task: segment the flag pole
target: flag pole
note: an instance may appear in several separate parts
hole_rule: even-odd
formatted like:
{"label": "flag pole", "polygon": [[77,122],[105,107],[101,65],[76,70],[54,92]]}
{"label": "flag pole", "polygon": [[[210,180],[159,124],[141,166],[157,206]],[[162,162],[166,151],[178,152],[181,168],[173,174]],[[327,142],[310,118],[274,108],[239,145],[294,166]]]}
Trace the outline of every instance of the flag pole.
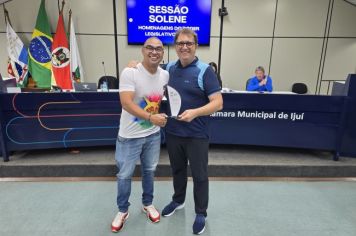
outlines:
{"label": "flag pole", "polygon": [[60,11],[60,13],[63,13],[64,6],[65,4],[65,0],[62,0],[62,7]]}
{"label": "flag pole", "polygon": [[60,5],[59,1],[61,0],[57,0],[57,5],[58,11],[60,14]]}
{"label": "flag pole", "polygon": [[5,4],[3,4],[4,15],[5,21],[6,26],[7,25],[7,21],[6,14],[7,11],[5,7]]}
{"label": "flag pole", "polygon": [[[70,8],[69,13],[68,28],[67,26],[68,31],[67,35],[69,39],[69,44],[70,54],[71,52],[72,53],[71,46],[72,48],[71,35],[71,27],[72,15],[72,11]],[[73,86],[74,86],[75,79],[73,75],[72,66],[72,54],[71,54],[70,59],[70,76]]]}
{"label": "flag pole", "polygon": [[5,21],[6,25],[8,22],[12,27],[11,21],[9,15],[9,13],[5,7],[5,4],[3,4],[4,13]]}
{"label": "flag pole", "polygon": [[72,16],[72,11],[70,8],[69,12],[69,16],[68,25],[67,29],[68,29],[67,35],[71,36],[70,35],[71,26]]}

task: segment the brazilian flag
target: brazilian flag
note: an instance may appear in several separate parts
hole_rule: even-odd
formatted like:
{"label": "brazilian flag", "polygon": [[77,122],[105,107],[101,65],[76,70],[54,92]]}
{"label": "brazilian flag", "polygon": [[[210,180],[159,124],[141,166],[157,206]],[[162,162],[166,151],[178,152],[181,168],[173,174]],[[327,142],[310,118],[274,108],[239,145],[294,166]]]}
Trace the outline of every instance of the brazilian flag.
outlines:
{"label": "brazilian flag", "polygon": [[37,87],[42,88],[51,88],[51,56],[52,38],[50,26],[45,8],[45,0],[41,0],[41,3],[38,14],[34,31],[33,32],[28,51],[29,51],[29,60],[28,67],[33,79],[36,83]]}

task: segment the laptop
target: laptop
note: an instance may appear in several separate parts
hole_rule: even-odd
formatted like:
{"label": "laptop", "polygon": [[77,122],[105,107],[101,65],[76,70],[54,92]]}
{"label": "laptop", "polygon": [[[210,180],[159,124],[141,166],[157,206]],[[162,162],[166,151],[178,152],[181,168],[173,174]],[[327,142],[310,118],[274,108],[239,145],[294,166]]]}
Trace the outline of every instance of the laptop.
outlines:
{"label": "laptop", "polygon": [[0,92],[5,93],[9,92],[8,91],[8,88],[16,88],[17,86],[16,79],[14,78],[3,80],[2,76],[1,75],[0,73]]}
{"label": "laptop", "polygon": [[86,92],[97,92],[97,84],[95,83],[91,83],[83,82],[81,83],[74,83],[74,89],[75,91]]}

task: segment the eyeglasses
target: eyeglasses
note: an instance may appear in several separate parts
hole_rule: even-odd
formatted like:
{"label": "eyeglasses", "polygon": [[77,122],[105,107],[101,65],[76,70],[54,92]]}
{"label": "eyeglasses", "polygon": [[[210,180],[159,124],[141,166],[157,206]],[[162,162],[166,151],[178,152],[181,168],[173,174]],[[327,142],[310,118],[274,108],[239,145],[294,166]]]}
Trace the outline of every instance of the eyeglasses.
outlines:
{"label": "eyeglasses", "polygon": [[184,47],[185,44],[186,46],[187,47],[191,47],[196,44],[195,42],[185,41],[182,41],[174,43],[179,47]]}
{"label": "eyeglasses", "polygon": [[156,51],[158,53],[162,53],[164,50],[164,48],[160,46],[156,47],[150,46],[152,45],[148,45],[143,48],[147,49],[148,52],[151,52]]}

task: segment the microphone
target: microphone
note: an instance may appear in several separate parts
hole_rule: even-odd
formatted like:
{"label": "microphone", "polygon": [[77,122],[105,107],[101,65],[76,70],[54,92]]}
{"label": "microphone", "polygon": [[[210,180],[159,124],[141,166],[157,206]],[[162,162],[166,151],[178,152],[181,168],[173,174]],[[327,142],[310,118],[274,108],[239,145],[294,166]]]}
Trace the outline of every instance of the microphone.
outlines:
{"label": "microphone", "polygon": [[267,82],[267,76],[265,74],[263,77],[263,80]]}
{"label": "microphone", "polygon": [[165,70],[165,68],[167,64],[166,65],[164,60],[162,60],[159,66],[161,66],[159,67]]}
{"label": "microphone", "polygon": [[107,76],[106,71],[105,65],[103,60],[102,63],[102,64],[105,77]]}
{"label": "microphone", "polygon": [[63,91],[61,87],[52,85],[53,92],[63,92]]}
{"label": "microphone", "polygon": [[109,91],[108,86],[108,78],[106,72],[105,64],[103,60],[102,63],[104,73],[105,79],[104,81],[105,85],[104,87],[102,83],[101,87],[102,85],[102,90]]}

